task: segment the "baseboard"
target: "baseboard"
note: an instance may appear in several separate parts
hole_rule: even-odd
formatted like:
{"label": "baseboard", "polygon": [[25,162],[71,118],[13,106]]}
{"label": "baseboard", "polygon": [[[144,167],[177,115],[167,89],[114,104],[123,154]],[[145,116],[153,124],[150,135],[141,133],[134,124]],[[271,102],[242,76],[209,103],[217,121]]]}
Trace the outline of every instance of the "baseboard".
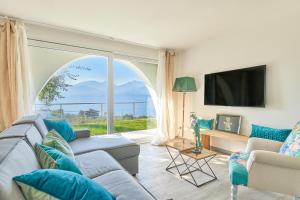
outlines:
{"label": "baseboard", "polygon": [[216,147],[212,146],[209,148],[213,151],[219,152],[227,155],[231,155],[233,153],[231,151]]}

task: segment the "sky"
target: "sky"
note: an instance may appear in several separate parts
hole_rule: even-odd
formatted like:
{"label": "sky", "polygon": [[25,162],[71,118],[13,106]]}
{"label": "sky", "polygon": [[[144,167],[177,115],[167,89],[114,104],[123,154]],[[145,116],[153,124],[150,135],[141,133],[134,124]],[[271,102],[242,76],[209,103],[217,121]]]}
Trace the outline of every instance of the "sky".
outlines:
{"label": "sky", "polygon": [[[70,79],[66,80],[68,84],[72,84],[72,85],[80,82],[89,81],[95,81],[102,82],[107,81],[107,69],[108,61],[107,57],[95,56],[88,56],[90,57],[81,58],[77,60],[67,63],[65,67],[60,70],[64,70],[67,69],[73,74],[78,74],[79,76],[76,81]],[[119,85],[123,84],[127,82],[135,80],[138,81],[143,81],[134,70],[133,70],[129,68],[131,67],[124,63],[117,60],[113,60],[114,72],[114,84]],[[77,69],[73,66],[82,66],[87,67],[91,70],[83,70]],[[57,73],[61,72],[62,71],[58,71]]]}

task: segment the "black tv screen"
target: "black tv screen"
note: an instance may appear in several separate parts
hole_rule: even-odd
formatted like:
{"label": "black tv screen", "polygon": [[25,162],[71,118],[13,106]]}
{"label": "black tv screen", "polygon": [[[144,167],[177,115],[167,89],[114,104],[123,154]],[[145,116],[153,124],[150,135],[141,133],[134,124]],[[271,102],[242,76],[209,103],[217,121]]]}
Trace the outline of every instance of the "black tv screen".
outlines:
{"label": "black tv screen", "polygon": [[205,90],[204,101],[205,105],[235,106],[254,107],[265,107],[265,87],[266,83],[265,79],[266,75],[266,65],[258,66],[223,72],[210,74],[205,74]]}

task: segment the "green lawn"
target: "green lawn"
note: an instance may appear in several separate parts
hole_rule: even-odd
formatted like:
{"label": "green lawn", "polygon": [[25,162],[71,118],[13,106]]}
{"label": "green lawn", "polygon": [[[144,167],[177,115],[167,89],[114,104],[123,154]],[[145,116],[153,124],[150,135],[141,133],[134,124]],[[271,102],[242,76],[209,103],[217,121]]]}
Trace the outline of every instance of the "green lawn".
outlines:
{"label": "green lawn", "polygon": [[[149,129],[156,128],[156,120],[152,118],[137,118],[135,119],[115,119],[114,122],[114,132],[126,132]],[[86,128],[90,130],[92,135],[97,135],[106,134],[107,132],[107,126],[106,121],[102,120],[90,120],[92,121],[80,122],[71,123],[74,125],[72,125],[75,130],[78,129]]]}

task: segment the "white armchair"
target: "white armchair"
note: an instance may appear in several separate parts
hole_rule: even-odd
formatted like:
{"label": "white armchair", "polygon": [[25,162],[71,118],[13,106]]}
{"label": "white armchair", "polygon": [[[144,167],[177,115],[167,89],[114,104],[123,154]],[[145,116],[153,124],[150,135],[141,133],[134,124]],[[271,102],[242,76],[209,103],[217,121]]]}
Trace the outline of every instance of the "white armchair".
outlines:
{"label": "white armchair", "polygon": [[[251,154],[250,155],[246,163],[246,166],[248,174],[248,180],[247,187],[254,188],[259,190],[263,190],[291,195],[295,197],[295,199],[300,200],[300,158],[283,155],[278,153],[283,143],[275,141],[265,139],[255,138],[250,138],[247,145],[246,152]],[[237,200],[238,185],[232,185],[231,198],[233,200]]]}

